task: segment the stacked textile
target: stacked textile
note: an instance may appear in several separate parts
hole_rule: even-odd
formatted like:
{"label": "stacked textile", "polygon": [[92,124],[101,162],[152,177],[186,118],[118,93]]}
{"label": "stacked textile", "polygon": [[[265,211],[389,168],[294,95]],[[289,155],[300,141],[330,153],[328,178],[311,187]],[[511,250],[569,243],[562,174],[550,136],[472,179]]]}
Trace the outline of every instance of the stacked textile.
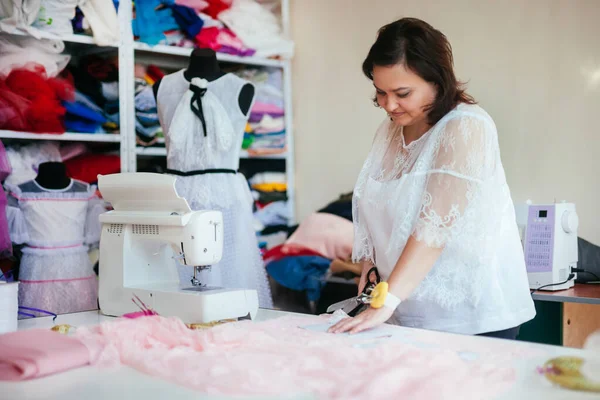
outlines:
{"label": "stacked textile", "polygon": [[249,122],[245,133],[243,147],[251,155],[280,154],[286,151],[286,135],[282,70],[277,68],[253,68],[240,70],[236,72],[239,76],[253,83],[256,89],[255,100],[250,113]]}
{"label": "stacked textile", "polygon": [[241,56],[249,56],[272,57],[276,56],[291,57],[293,50],[293,42],[283,36],[279,20],[268,8],[253,0],[146,0],[142,2],[137,2],[132,27],[135,39],[150,45],[162,44],[183,47],[191,47],[210,48],[217,52]]}
{"label": "stacked textile", "polygon": [[342,195],[341,197],[317,212],[312,214],[305,219],[301,223],[284,243],[267,251],[263,256],[268,274],[279,284],[289,289],[305,292],[308,300],[312,302],[318,301],[327,278],[331,274],[349,274],[353,276],[360,276],[360,266],[350,263],[354,234],[352,221],[345,217],[351,209],[351,197]]}
{"label": "stacked textile", "polygon": [[157,111],[157,105],[152,86],[157,81],[161,79],[166,74],[155,65],[149,65],[135,64],[135,71],[135,123],[136,127],[137,143],[146,146],[155,143],[158,138],[164,136],[159,121]]}
{"label": "stacked textile", "polygon": [[260,172],[252,176],[249,181],[255,201],[255,211],[254,215],[256,231],[260,232],[268,228],[272,231],[279,227],[287,228],[289,221],[289,209],[287,201],[287,181],[286,174],[281,172]]}
{"label": "stacked textile", "polygon": [[42,31],[58,35],[69,35],[75,33],[93,34],[95,42],[101,46],[115,44],[118,40],[119,29],[117,15],[118,0],[109,1],[105,0],[36,0],[32,1],[24,0],[14,0],[0,4],[0,31],[11,33],[25,32],[35,38],[39,39]]}

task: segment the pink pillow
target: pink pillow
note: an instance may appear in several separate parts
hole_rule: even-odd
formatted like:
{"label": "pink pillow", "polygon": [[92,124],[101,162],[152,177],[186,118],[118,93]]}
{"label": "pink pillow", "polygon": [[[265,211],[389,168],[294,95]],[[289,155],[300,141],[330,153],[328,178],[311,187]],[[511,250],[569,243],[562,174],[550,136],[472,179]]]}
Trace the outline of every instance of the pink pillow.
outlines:
{"label": "pink pillow", "polygon": [[331,260],[336,259],[346,260],[351,256],[354,236],[353,228],[353,224],[348,220],[329,213],[314,213],[307,217],[285,243],[301,246],[312,250]]}

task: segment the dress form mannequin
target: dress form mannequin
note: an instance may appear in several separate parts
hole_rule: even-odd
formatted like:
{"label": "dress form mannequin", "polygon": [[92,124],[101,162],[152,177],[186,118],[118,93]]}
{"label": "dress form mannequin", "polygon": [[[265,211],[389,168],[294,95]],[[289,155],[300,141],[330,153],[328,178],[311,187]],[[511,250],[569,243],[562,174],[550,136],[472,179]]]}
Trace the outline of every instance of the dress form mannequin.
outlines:
{"label": "dress form mannequin", "polygon": [[44,162],[39,165],[38,174],[35,180],[41,187],[48,189],[64,189],[68,187],[71,181],[66,172],[66,168],[64,164],[60,162]]}
{"label": "dress form mannequin", "polygon": [[[217,59],[216,54],[213,50],[197,48],[193,50],[188,67],[184,73],[185,80],[190,81],[196,77],[204,79],[208,81],[213,81],[219,78],[225,74],[220,68]],[[243,114],[247,114],[254,98],[254,87],[250,84],[246,84],[241,91],[238,100],[239,107]],[[153,92],[156,99],[161,80],[157,80],[153,86]]]}

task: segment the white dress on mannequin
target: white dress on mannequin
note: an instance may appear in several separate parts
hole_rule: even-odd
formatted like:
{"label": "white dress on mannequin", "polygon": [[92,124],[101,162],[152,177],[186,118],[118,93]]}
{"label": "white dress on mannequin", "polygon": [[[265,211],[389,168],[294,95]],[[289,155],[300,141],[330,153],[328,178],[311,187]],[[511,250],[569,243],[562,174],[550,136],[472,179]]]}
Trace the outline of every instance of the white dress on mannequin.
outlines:
{"label": "white dress on mannequin", "polygon": [[[224,169],[230,172],[198,174],[189,176],[177,176],[176,188],[179,195],[185,198],[193,210],[211,209],[222,211],[224,220],[224,243],[222,260],[207,271],[202,271],[199,278],[202,284],[229,288],[257,289],[260,308],[273,307],[269,284],[253,226],[252,199],[247,182],[241,173],[229,173],[238,170],[244,130],[248,117],[239,109],[238,100],[241,90],[248,82],[232,74],[226,74],[213,81],[196,78],[192,78],[192,84],[205,91],[200,99],[206,125],[206,131],[200,118],[192,112],[190,104],[194,94],[182,71],[165,76],[161,81],[157,95],[158,116],[164,133],[167,151],[167,168],[183,172],[204,170]],[[192,268],[180,266],[180,277],[182,281],[189,281]]]}

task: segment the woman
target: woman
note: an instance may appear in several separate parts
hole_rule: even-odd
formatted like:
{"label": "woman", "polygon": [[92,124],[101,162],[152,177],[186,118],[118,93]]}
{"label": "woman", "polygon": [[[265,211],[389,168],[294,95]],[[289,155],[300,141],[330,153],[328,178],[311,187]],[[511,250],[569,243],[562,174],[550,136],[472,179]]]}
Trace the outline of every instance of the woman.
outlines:
{"label": "woman", "polygon": [[363,73],[372,80],[376,91],[375,104],[387,111],[387,117],[377,131],[371,151],[358,178],[354,193],[353,210],[355,229],[353,260],[363,264],[359,293],[365,285],[367,271],[374,265],[389,285],[388,306],[368,309],[354,318],[346,318],[330,328],[330,333],[359,332],[388,321],[406,326],[466,334],[476,334],[515,339],[521,324],[535,317],[535,309],[529,291],[524,258],[509,189],[501,161],[496,128],[492,119],[463,89],[454,74],[451,46],[443,34],[419,19],[405,18],[382,27],[363,65]]}

